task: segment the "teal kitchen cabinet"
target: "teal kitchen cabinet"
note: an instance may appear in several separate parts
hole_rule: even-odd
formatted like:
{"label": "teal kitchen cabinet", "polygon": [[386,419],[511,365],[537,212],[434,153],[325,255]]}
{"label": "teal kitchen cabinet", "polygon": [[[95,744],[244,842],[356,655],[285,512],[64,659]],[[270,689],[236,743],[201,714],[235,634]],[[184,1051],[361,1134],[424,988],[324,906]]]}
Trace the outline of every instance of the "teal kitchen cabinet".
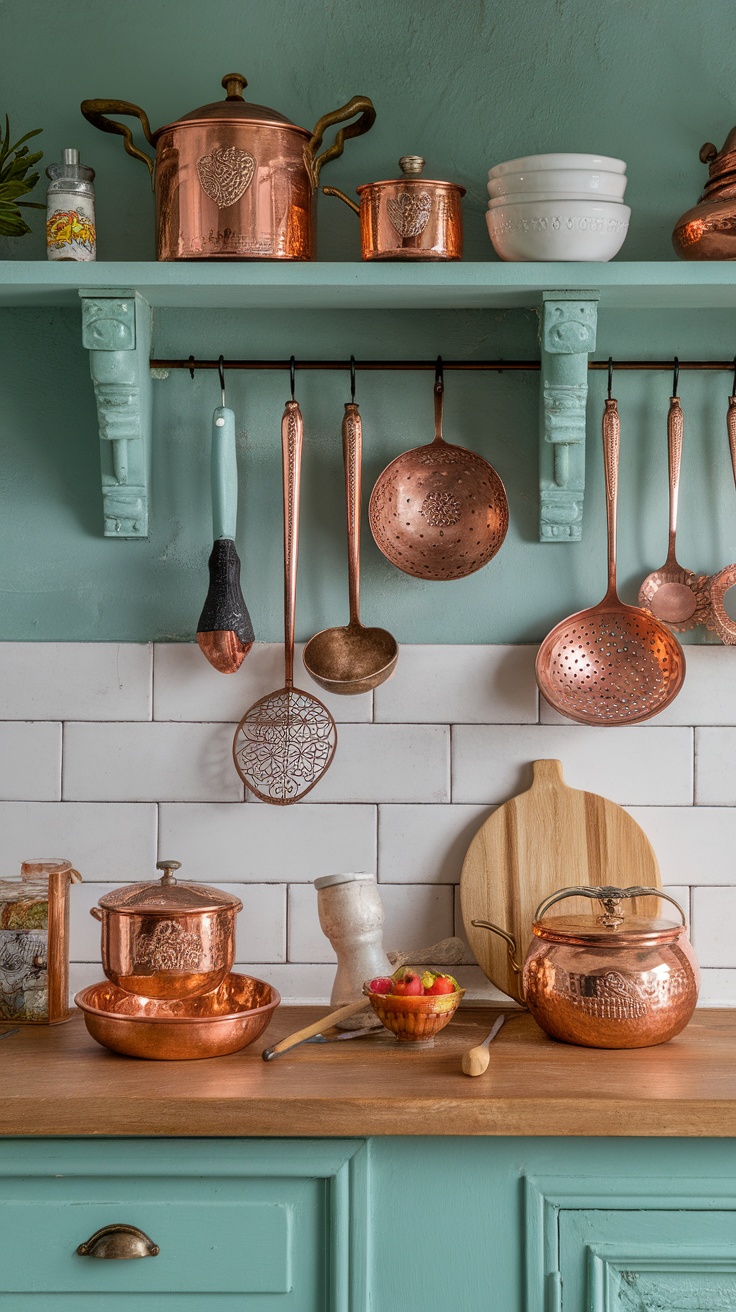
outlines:
{"label": "teal kitchen cabinet", "polygon": [[[365,1307],[366,1147],[361,1141],[142,1140],[7,1140],[0,1142],[0,1308],[15,1312],[211,1312],[362,1312]],[[123,1223],[143,1231],[159,1251],[155,1256],[116,1261],[77,1254],[77,1247],[103,1228]]]}

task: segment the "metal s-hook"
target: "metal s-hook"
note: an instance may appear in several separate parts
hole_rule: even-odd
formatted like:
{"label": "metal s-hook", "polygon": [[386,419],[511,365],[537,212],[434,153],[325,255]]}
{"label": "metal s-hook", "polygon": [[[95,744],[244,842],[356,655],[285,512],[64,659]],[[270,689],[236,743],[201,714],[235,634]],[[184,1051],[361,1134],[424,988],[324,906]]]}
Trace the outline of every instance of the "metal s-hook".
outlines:
{"label": "metal s-hook", "polygon": [[356,363],[355,358],[352,354],[350,357],[350,381],[351,403],[355,404],[356,376]]}
{"label": "metal s-hook", "polygon": [[290,382],[291,400],[295,401],[295,378],[296,366],[295,357],[292,355],[289,362]]}
{"label": "metal s-hook", "polygon": [[218,359],[218,365],[217,365],[221,391],[221,407],[225,409],[225,389],[224,366],[224,358],[221,354]]}
{"label": "metal s-hook", "polygon": [[673,399],[678,397],[679,376],[680,368],[679,359],[676,355],[674,358],[672,395]]}
{"label": "metal s-hook", "polygon": [[442,394],[444,390],[444,376],[443,361],[441,355],[438,355],[436,359],[435,370],[435,394]]}
{"label": "metal s-hook", "polygon": [[609,355],[607,367],[607,393],[608,401],[612,399],[613,366],[613,358]]}
{"label": "metal s-hook", "polygon": [[736,400],[736,355],[734,358],[734,370],[732,388],[731,395],[731,399]]}
{"label": "metal s-hook", "polygon": [[194,381],[194,366],[195,358],[193,354],[188,357],[189,365],[188,370],[191,380]]}

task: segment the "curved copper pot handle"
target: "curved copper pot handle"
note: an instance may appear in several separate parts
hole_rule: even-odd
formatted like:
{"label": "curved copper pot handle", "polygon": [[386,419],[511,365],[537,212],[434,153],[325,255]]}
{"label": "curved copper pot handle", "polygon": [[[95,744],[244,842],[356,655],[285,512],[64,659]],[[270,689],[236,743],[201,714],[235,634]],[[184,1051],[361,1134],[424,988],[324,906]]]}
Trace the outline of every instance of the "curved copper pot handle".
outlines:
{"label": "curved copper pot handle", "polygon": [[132,157],[142,160],[147,165],[153,186],[155,165],[153,160],[133,144],[132,130],[128,125],[116,122],[104,116],[109,113],[123,114],[136,117],[140,120],[144,134],[149,144],[154,145],[150,123],[144,110],[132,103],[122,100],[89,99],[81,102],[80,108],[83,115],[89,122],[102,131],[119,135],[124,138],[124,149]]}
{"label": "curved copper pot handle", "polygon": [[682,918],[683,927],[686,926],[686,917],[683,909],[676,899],[659,889],[647,886],[569,886],[550,895],[540,903],[532,918],[536,924],[554,904],[569,897],[581,896],[601,902],[605,909],[604,914],[599,919],[604,924],[623,923],[624,917],[613,905],[623,899],[631,899],[644,896],[650,896],[666,900],[676,907]]}
{"label": "curved copper pot handle", "polygon": [[[312,160],[312,173],[314,187],[318,185],[320,171],[322,166],[343,153],[345,140],[362,135],[370,129],[375,121],[376,111],[371,100],[364,96],[355,96],[344,106],[321,117],[315,126],[307,150],[312,157],[321,143],[325,132],[328,128],[360,114],[360,119],[340,129],[332,145]],[[117,127],[107,130],[121,130]]]}
{"label": "curved copper pot handle", "polygon": [[498,926],[492,923],[477,919],[471,920],[472,926],[484,928],[499,936],[504,939],[507,945],[508,957],[511,968],[516,975],[521,974],[522,967],[516,959],[517,944],[512,935]]}

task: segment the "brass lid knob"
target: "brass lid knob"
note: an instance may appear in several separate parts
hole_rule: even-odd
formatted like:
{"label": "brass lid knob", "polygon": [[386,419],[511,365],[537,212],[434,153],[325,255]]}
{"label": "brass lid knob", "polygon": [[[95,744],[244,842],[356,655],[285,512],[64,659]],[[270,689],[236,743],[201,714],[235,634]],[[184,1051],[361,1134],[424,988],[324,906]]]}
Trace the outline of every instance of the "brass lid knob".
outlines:
{"label": "brass lid knob", "polygon": [[167,887],[176,884],[176,880],[173,872],[182,867],[180,862],[173,860],[161,860],[156,863],[156,868],[165,872],[160,881],[161,886]]}
{"label": "brass lid knob", "polygon": [[227,93],[226,99],[231,100],[238,99],[243,100],[242,92],[248,84],[246,79],[242,74],[236,73],[230,73],[225,75],[221,81],[221,84]]}
{"label": "brass lid knob", "polygon": [[408,155],[400,158],[399,165],[404,175],[408,177],[419,176],[424,168],[426,160],[422,157],[417,155]]}

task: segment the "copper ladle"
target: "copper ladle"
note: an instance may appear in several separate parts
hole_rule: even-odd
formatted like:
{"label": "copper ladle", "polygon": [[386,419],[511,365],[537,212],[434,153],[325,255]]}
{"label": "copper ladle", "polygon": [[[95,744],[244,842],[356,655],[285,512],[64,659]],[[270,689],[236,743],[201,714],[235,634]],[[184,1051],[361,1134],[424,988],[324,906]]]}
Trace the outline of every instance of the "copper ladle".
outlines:
{"label": "copper ladle", "polygon": [[333,627],[319,632],[310,639],[303,651],[303,663],[311,676],[324,690],[343,695],[354,695],[368,692],[393,676],[398,658],[398,644],[389,632],[381,628],[363,626],[360,621],[359,606],[360,572],[360,527],[362,480],[362,422],[354,396],[354,362],[351,358],[351,402],[346,404],[342,427],[343,456],[345,472],[348,542],[349,593],[350,620],[347,626]]}
{"label": "copper ladle", "polygon": [[616,524],[620,427],[617,403],[610,395],[612,366],[609,361],[609,388],[602,422],[606,489],[608,556],[608,587],[603,601],[560,622],[544,640],[537,655],[536,676],[541,693],[555,710],[579,723],[595,725],[633,724],[647,719],[664,709],[678,695],[685,676],[685,656],[674,634],[647,611],[620,602],[616,586]]}
{"label": "copper ladle", "polygon": [[638,599],[640,607],[647,609],[658,619],[679,631],[689,630],[706,621],[709,603],[706,577],[683,568],[676,559],[676,540],[679,485],[684,425],[682,409],[677,391],[679,363],[675,358],[673,387],[668,416],[669,522],[669,539],[667,556],[663,567],[649,574],[640,587]]}
{"label": "copper ladle", "polygon": [[503,483],[491,465],[475,452],[444,440],[442,433],[444,383],[441,357],[438,357],[435,374],[434,397],[435,437],[431,443],[409,450],[392,461],[378,478],[371,496],[369,508],[370,527],[376,544],[389,561],[405,573],[421,579],[442,581],[466,577],[488,563],[502,546],[509,524],[508,503]]}

